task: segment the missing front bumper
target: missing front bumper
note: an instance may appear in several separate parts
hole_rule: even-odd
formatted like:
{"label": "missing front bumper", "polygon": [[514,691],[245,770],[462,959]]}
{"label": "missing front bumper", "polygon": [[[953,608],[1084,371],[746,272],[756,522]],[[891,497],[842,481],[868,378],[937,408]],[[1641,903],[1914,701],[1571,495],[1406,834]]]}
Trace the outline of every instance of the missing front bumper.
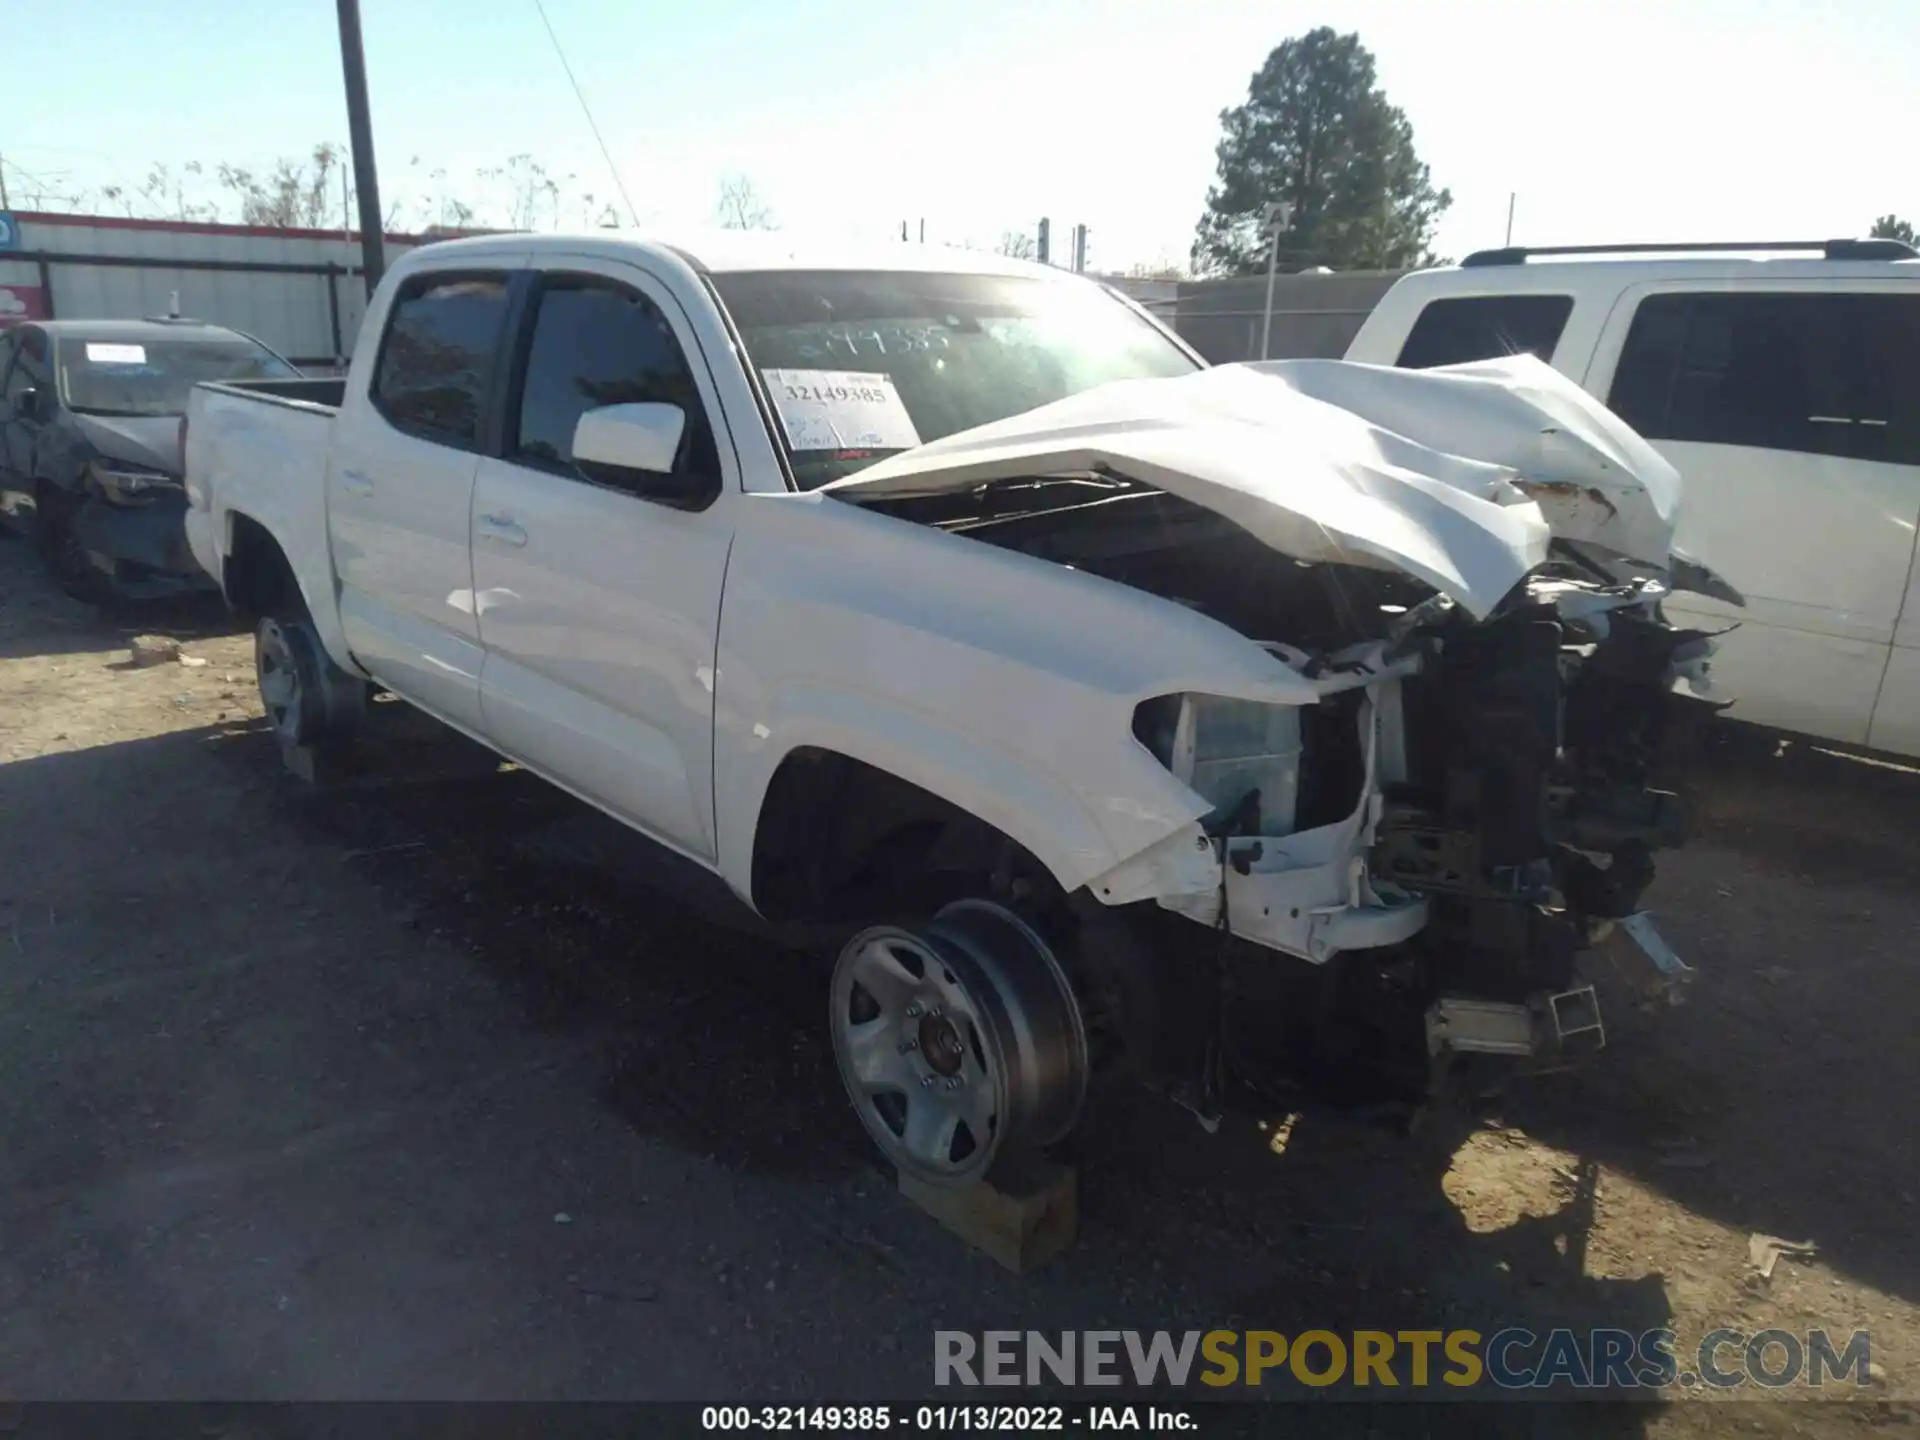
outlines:
{"label": "missing front bumper", "polygon": [[185,502],[166,498],[141,506],[114,506],[96,498],[82,505],[75,518],[75,536],[93,564],[111,580],[116,591],[128,598],[153,598],[214,588],[214,583],[190,549],[185,531]]}

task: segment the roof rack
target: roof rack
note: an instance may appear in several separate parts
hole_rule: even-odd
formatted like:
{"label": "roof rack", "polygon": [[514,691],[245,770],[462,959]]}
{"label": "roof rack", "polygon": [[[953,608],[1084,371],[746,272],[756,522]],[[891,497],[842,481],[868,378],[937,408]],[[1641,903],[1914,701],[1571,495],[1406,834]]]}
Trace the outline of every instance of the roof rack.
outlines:
{"label": "roof rack", "polygon": [[1469,253],[1460,263],[1463,267],[1474,268],[1523,264],[1531,257],[1636,254],[1760,252],[1814,252],[1831,261],[1888,261],[1920,258],[1920,250],[1903,241],[1888,238],[1844,239],[1812,241],[1642,243],[1498,248]]}

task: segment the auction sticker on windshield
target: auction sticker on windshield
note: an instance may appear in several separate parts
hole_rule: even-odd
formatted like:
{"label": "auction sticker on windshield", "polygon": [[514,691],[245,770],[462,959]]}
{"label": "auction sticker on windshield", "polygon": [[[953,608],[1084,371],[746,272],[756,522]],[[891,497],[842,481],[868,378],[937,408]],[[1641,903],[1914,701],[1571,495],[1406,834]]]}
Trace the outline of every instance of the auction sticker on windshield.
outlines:
{"label": "auction sticker on windshield", "polygon": [[767,368],[762,373],[791,448],[797,452],[857,449],[906,449],[922,443],[889,373]]}
{"label": "auction sticker on windshield", "polygon": [[144,346],[137,344],[109,343],[88,343],[85,347],[86,358],[89,362],[103,364],[144,365],[147,359]]}

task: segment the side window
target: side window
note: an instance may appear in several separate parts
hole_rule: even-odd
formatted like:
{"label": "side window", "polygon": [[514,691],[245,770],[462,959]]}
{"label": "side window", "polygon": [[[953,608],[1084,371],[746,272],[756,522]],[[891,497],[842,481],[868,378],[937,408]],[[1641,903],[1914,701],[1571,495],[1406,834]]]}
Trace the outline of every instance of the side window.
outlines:
{"label": "side window", "polygon": [[1920,296],[1875,293],[1653,295],[1642,301],[1632,320],[1608,401],[1620,417],[1648,438],[1726,444],[1903,464],[1920,464]]}
{"label": "side window", "polygon": [[477,445],[486,389],[507,305],[507,277],[495,275],[428,275],[411,280],[394,300],[369,393],[375,406],[396,426],[443,443],[464,447]]}
{"label": "side window", "polygon": [[573,435],[579,418],[590,409],[621,403],[666,402],[680,406],[687,413],[687,427],[675,473],[717,477],[719,467],[713,439],[692,372],[665,316],[644,296],[608,281],[570,276],[550,278],[540,294],[517,410],[508,428],[507,455],[515,461],[571,472]]}
{"label": "side window", "polygon": [[1395,364],[1400,368],[1422,368],[1492,359],[1525,352],[1549,361],[1573,307],[1571,295],[1524,294],[1518,295],[1443,299],[1429,303],[1417,318]]}

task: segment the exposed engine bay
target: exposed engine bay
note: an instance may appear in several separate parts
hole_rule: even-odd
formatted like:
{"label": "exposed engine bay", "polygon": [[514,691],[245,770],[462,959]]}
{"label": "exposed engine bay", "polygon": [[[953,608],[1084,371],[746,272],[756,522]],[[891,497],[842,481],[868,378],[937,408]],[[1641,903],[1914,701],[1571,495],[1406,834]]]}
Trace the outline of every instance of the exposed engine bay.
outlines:
{"label": "exposed engine bay", "polygon": [[[1111,579],[1200,611],[1252,639],[1301,674],[1330,684],[1320,704],[1293,707],[1193,695],[1157,697],[1136,710],[1134,737],[1215,808],[1201,822],[1220,863],[1219,884],[1203,894],[1110,910],[1084,905],[1080,967],[1128,1054],[1207,1113],[1228,1064],[1385,1099],[1427,1095],[1462,1055],[1550,1066],[1601,1048],[1605,1023],[1577,962],[1597,941],[1630,939],[1651,988],[1673,987],[1685,972],[1638,909],[1658,851],[1684,840],[1684,760],[1699,723],[1719,707],[1705,693],[1709,637],[1668,625],[1659,611],[1666,584],[1648,574],[1619,579],[1565,545],[1479,621],[1428,584],[1378,568],[1285,560],[1228,520],[1190,502],[1111,475],[1086,475],[885,502],[891,512]],[[1216,931],[1217,943],[1167,919],[1171,910]]]}
{"label": "exposed engine bay", "polygon": [[1652,990],[1671,994],[1688,972],[1640,907],[1657,851],[1684,839],[1684,757],[1699,723],[1717,707],[1707,682],[1712,637],[1668,625],[1660,604],[1676,585],[1740,599],[1708,569],[1671,549],[1681,479],[1663,457],[1578,386],[1531,356],[1417,372],[1317,361],[1222,367],[1178,379],[1116,384],[901,454],[830,488],[849,500],[1105,579],[1189,608],[1256,644],[1283,669],[1286,691],[1149,695],[1136,705],[1132,736],[1208,810],[1187,829],[1093,880],[1077,901],[1076,986],[1134,1061],[1208,1117],[1229,1070],[1249,1077],[1276,1063],[1288,1074],[1401,1097],[1427,1095],[1461,1063],[1555,1065],[1604,1046],[1605,1024],[1580,958],[1603,943]]}

